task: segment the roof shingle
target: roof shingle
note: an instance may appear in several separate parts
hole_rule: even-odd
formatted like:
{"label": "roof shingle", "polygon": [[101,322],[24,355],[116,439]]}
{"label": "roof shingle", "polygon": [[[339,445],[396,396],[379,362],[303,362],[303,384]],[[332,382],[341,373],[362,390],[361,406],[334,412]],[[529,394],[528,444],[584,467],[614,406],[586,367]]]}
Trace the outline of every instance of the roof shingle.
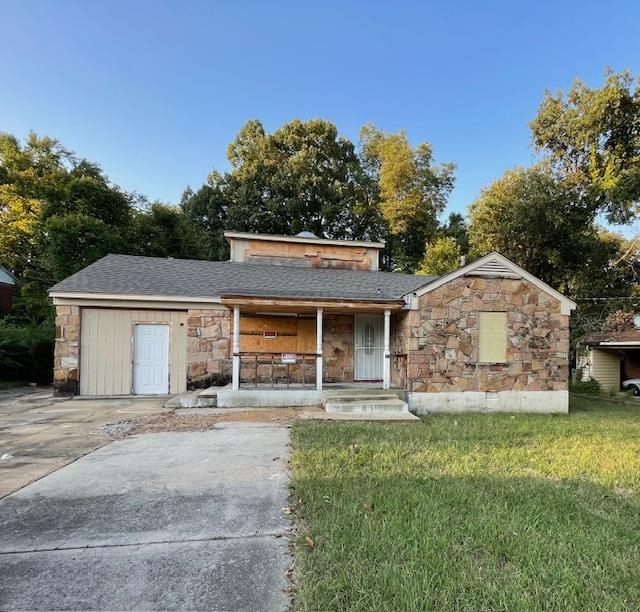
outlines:
{"label": "roof shingle", "polygon": [[435,277],[386,272],[307,268],[244,263],[170,259],[110,254],[60,282],[50,289],[50,293],[86,293],[126,295],[154,295],[201,298],[215,298],[227,295],[257,297],[395,301],[432,281]]}

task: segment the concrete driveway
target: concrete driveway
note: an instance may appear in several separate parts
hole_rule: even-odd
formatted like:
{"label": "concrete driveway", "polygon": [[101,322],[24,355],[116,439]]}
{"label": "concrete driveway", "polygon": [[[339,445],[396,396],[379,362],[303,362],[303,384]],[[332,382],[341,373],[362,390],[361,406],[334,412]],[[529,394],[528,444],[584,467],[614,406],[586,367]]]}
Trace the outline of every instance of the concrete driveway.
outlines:
{"label": "concrete driveway", "polygon": [[159,399],[67,400],[53,397],[51,390],[25,388],[0,391],[0,498],[75,460],[79,457],[109,442],[109,438],[96,434],[95,429],[109,422],[131,419],[138,416],[168,411],[164,407],[165,400]]}
{"label": "concrete driveway", "polygon": [[117,441],[102,447],[0,501],[0,609],[175,610],[284,610],[288,604],[285,573],[291,562],[288,550],[287,488],[288,434],[287,427],[225,422],[210,431],[144,434]]}

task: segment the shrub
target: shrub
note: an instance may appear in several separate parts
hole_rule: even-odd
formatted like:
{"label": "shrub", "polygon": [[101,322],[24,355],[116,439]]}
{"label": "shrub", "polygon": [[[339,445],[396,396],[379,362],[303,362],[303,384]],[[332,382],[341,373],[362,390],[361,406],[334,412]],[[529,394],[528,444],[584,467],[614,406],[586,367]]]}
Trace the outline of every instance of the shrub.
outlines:
{"label": "shrub", "polygon": [[13,324],[6,321],[0,321],[0,380],[17,380],[42,384],[50,384],[52,377],[54,330],[50,324],[37,325],[33,324]]}
{"label": "shrub", "polygon": [[599,394],[601,390],[600,385],[598,381],[594,379],[591,379],[586,381],[578,380],[574,383],[570,382],[569,387],[569,391],[576,393]]}

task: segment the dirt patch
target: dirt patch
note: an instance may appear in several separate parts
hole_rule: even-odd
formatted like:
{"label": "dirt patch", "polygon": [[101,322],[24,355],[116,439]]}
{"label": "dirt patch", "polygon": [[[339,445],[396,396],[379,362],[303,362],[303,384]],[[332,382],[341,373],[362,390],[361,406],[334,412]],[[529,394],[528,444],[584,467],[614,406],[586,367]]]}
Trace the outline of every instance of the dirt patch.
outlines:
{"label": "dirt patch", "polygon": [[219,422],[250,422],[288,424],[299,418],[301,411],[296,409],[252,410],[236,411],[225,414],[205,415],[201,414],[187,415],[183,414],[167,413],[138,417],[129,421],[122,421],[105,425],[97,430],[99,434],[118,438],[136,434],[147,433],[186,431],[205,431],[211,429]]}

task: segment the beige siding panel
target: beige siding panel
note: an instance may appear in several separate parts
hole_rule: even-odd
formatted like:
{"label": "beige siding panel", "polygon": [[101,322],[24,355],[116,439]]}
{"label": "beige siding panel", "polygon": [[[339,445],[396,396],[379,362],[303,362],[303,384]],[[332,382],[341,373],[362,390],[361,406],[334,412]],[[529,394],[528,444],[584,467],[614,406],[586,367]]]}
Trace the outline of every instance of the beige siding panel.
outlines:
{"label": "beige siding panel", "polygon": [[599,382],[602,389],[618,391],[620,388],[620,358],[618,350],[608,351],[595,348],[591,350],[591,377]]}
{"label": "beige siding panel", "polygon": [[82,308],[80,359],[80,395],[128,395],[132,393],[132,373],[134,328],[136,323],[151,323],[166,324],[170,326],[170,384],[169,389],[171,394],[183,393],[186,389],[187,333],[187,311],[149,310],[133,310],[109,308]]}

